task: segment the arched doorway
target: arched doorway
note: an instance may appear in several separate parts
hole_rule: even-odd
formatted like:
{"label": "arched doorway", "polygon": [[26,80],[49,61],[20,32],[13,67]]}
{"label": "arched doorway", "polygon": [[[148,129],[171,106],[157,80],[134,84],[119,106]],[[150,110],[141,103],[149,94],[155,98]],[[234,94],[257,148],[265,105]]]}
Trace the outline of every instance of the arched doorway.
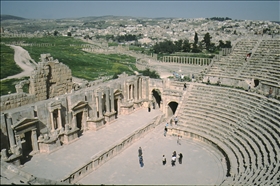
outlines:
{"label": "arched doorway", "polygon": [[254,79],[254,87],[257,87],[259,84],[259,80],[258,79]]}
{"label": "arched doorway", "polygon": [[162,100],[161,97],[161,92],[157,89],[153,89],[152,91],[152,95],[154,100],[156,104],[155,105],[156,108],[160,108],[160,104]]}
{"label": "arched doorway", "polygon": [[168,117],[174,115],[178,106],[178,103],[173,101],[169,103],[168,106],[167,111],[167,115]]}

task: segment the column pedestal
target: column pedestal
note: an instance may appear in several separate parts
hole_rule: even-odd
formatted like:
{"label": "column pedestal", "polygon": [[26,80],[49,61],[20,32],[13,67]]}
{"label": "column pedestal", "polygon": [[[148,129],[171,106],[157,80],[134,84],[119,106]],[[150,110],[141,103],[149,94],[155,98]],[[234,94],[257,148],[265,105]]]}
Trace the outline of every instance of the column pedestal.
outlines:
{"label": "column pedestal", "polygon": [[142,100],[136,100],[138,101],[134,101],[134,107],[135,109],[143,107],[142,106]]}
{"label": "column pedestal", "polygon": [[105,118],[103,117],[99,118],[91,118],[87,120],[87,125],[89,130],[91,130],[95,131],[100,129],[104,127],[105,126],[104,124]]}
{"label": "column pedestal", "polygon": [[116,112],[114,110],[113,112],[107,113],[104,114],[105,119],[106,123],[110,123],[111,121],[115,120],[115,116]]}
{"label": "column pedestal", "polygon": [[69,124],[66,124],[65,126],[65,130],[64,134],[63,141],[64,144],[68,144],[74,140],[79,138],[78,137],[79,128],[73,128],[71,131],[70,128]]}
{"label": "column pedestal", "polygon": [[128,104],[121,105],[120,108],[120,113],[124,115],[126,115],[130,113],[134,110],[133,108],[134,104],[132,103],[126,103]]}

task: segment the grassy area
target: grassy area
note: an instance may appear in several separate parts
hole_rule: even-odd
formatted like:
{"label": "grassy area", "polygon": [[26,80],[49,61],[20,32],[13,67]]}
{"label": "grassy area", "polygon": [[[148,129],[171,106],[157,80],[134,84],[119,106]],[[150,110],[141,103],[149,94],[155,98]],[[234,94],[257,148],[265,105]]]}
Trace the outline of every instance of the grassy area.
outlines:
{"label": "grassy area", "polygon": [[85,52],[80,49],[82,49],[81,44],[89,44],[80,40],[69,37],[53,37],[33,38],[2,38],[1,41],[7,43],[17,41],[17,42],[21,41],[27,43],[50,43],[56,45],[51,47],[27,46],[22,47],[27,50],[32,58],[37,62],[39,62],[40,54],[46,53],[50,53],[53,58],[58,60],[68,66],[72,71],[72,75],[76,77],[82,78],[88,80],[94,80],[102,77],[103,76],[111,76],[125,72],[129,75],[133,73],[131,69],[136,69],[135,64],[135,58],[127,55],[111,54],[107,55],[103,54],[94,54]]}
{"label": "grassy area", "polygon": [[0,67],[1,68],[0,79],[6,78],[6,77],[17,74],[23,71],[22,70],[15,62],[14,59],[14,50],[8,46],[2,44],[0,45],[1,49],[0,52],[1,56],[1,60]]}
{"label": "grassy area", "polygon": [[140,52],[147,55],[151,55],[151,53],[150,49],[142,47],[135,46],[131,45],[130,47],[129,45],[129,50],[132,50],[136,52]]}
{"label": "grassy area", "polygon": [[[9,94],[9,92],[12,93],[16,93],[15,85],[19,82],[23,80],[29,79],[29,77],[24,77],[26,78],[16,79],[9,79],[1,81],[0,82],[0,96]],[[24,92],[28,93],[28,85],[24,85],[23,90]]]}

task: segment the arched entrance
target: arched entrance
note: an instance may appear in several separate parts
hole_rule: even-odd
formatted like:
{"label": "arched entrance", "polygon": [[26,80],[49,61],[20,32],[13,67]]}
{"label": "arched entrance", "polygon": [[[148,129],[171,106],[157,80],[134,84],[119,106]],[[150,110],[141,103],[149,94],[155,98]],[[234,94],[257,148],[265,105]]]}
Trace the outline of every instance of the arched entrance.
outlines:
{"label": "arched entrance", "polygon": [[157,89],[153,89],[152,92],[153,100],[156,104],[155,103],[155,108],[160,108],[160,104],[162,100],[161,97],[161,92]]}
{"label": "arched entrance", "polygon": [[173,101],[169,103],[168,106],[167,111],[167,115],[168,117],[174,115],[178,106],[178,103]]}
{"label": "arched entrance", "polygon": [[258,79],[254,79],[254,87],[257,87],[259,84],[259,80]]}

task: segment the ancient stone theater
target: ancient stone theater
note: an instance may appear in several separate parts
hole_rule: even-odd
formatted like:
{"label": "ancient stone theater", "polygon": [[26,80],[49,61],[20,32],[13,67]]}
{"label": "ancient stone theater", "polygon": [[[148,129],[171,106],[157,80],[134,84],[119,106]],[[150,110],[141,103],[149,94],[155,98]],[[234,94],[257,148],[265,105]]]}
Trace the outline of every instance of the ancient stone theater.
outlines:
{"label": "ancient stone theater", "polygon": [[[11,165],[18,167],[29,161],[29,157],[44,153],[48,154],[62,149],[69,144],[78,140],[85,132],[100,131],[121,116],[128,115],[142,108],[152,109],[157,108],[161,113],[153,123],[140,130],[143,135],[151,130],[160,123],[173,123],[174,116],[178,116],[180,122],[177,126],[169,124],[167,135],[196,139],[212,147],[222,156],[226,166],[224,179],[219,185],[264,185],[276,185],[280,183],[280,146],[279,142],[280,132],[280,41],[276,39],[264,39],[244,39],[237,42],[230,52],[217,56],[205,66],[204,70],[192,77],[192,82],[177,81],[171,78],[159,79],[153,79],[139,74],[131,76],[123,73],[116,79],[106,81],[100,80],[79,84],[73,83],[71,71],[67,66],[52,58],[50,54],[42,54],[40,61],[28,79],[16,84],[16,93],[6,95],[1,97],[1,160],[6,166]],[[60,180],[52,180],[58,183],[73,184],[93,170],[100,166],[139,138],[140,133],[133,133],[133,135],[123,138],[121,143],[115,145],[92,158]],[[169,60],[165,58],[157,63],[189,65],[185,60]],[[24,177],[31,183],[35,178],[25,172]],[[23,92],[23,86],[29,86],[29,93]],[[252,51],[249,59],[245,60],[247,51]]]}

